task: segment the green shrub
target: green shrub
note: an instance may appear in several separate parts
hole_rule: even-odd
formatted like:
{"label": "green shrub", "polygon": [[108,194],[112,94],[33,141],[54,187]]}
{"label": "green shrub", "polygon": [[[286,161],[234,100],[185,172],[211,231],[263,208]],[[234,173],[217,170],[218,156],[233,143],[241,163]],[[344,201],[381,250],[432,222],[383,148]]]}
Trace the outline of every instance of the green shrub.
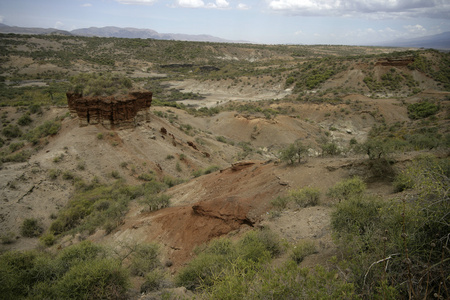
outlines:
{"label": "green shrub", "polygon": [[291,144],[287,147],[286,148],[281,150],[279,154],[279,158],[280,160],[288,163],[289,164],[293,164],[296,160],[299,164],[300,163],[303,156],[307,151],[307,147],[303,146],[303,144],[299,141],[294,142],[296,143]]}
{"label": "green shrub", "polygon": [[268,229],[265,228],[259,231],[252,231],[243,236],[237,243],[233,243],[228,239],[222,238],[211,241],[209,245],[193,259],[188,263],[186,267],[180,270],[175,280],[176,284],[193,290],[200,289],[205,290],[227,278],[227,273],[231,271],[241,274],[249,272],[253,272],[274,257],[281,253],[282,249],[278,237]]}
{"label": "green shrub", "polygon": [[78,163],[77,164],[77,169],[80,170],[85,170],[86,165],[85,162],[80,162]]}
{"label": "green shrub", "polygon": [[22,133],[20,129],[17,125],[13,125],[9,124],[9,125],[3,128],[2,132],[5,137],[10,138],[16,138],[22,136]]}
{"label": "green shrub", "polygon": [[238,243],[237,247],[239,256],[246,261],[249,261],[253,263],[262,263],[267,262],[270,258],[272,254],[268,246],[257,232],[251,231],[244,236]]}
{"label": "green shrub", "polygon": [[8,232],[0,236],[0,240],[2,244],[6,245],[7,244],[12,244],[15,240],[15,234],[12,232]]}
{"label": "green shrub", "polygon": [[25,146],[24,142],[17,142],[15,143],[11,143],[9,146],[9,150],[12,152],[14,152],[24,147]]}
{"label": "green shrub", "polygon": [[53,245],[55,243],[56,239],[56,238],[52,233],[49,233],[42,235],[40,238],[41,243],[46,246],[48,247]]}
{"label": "green shrub", "polygon": [[218,141],[223,143],[227,143],[227,139],[225,137],[221,136],[217,136],[216,139]]}
{"label": "green shrub", "polygon": [[42,110],[41,105],[37,104],[31,104],[28,108],[29,112],[32,114],[37,114],[35,113],[42,114]]}
{"label": "green shrub", "polygon": [[21,126],[25,126],[31,124],[33,120],[31,118],[29,115],[30,114],[25,114],[23,115],[18,119],[17,124]]}
{"label": "green shrub", "polygon": [[141,293],[147,293],[158,290],[163,286],[165,280],[165,276],[163,272],[159,269],[156,269],[149,272],[145,275],[145,279],[144,283],[142,283],[140,290]]}
{"label": "green shrub", "polygon": [[363,248],[375,243],[372,239],[375,233],[378,229],[377,224],[380,219],[380,208],[384,206],[378,199],[370,197],[364,197],[360,195],[358,196],[354,196],[337,204],[337,205],[331,216],[331,225],[333,229],[340,236],[350,240],[357,240],[361,241],[362,245],[359,244],[358,247]]}
{"label": "green shrub", "polygon": [[165,194],[155,195],[153,194],[149,194],[145,196],[140,200],[140,203],[148,206],[149,211],[155,211],[169,206],[170,204],[170,196]]}
{"label": "green shrub", "polygon": [[147,181],[151,181],[156,180],[154,175],[149,173],[142,173],[144,174],[140,174],[138,177],[139,180]]}
{"label": "green shrub", "polygon": [[278,196],[278,197],[274,199],[271,201],[271,205],[277,209],[282,210],[286,208],[290,200],[289,197],[284,197]]}
{"label": "green shrub", "polygon": [[57,294],[60,298],[71,299],[124,299],[128,288],[130,286],[128,273],[117,262],[109,259],[97,259],[81,262],[76,264],[56,283],[55,288]]}
{"label": "green shrub", "polygon": [[342,152],[341,151],[338,146],[335,142],[328,142],[320,145],[320,146],[322,150],[322,156],[330,155],[331,156],[338,155]]}
{"label": "green shrub", "polygon": [[192,172],[192,174],[194,177],[198,177],[203,175],[212,173],[220,169],[220,167],[218,166],[212,165],[214,166],[210,166],[204,169],[199,169]]}
{"label": "green shrub", "polygon": [[30,131],[25,135],[25,139],[33,144],[38,144],[40,139],[45,137],[54,135],[58,133],[61,127],[61,122],[59,121],[46,121],[46,122]]}
{"label": "green shrub", "polygon": [[293,190],[288,193],[288,197],[298,205],[301,207],[315,206],[318,205],[320,196],[320,191],[316,188],[306,187],[301,189],[295,190]]}
{"label": "green shrub", "polygon": [[190,261],[187,266],[180,270],[175,279],[176,285],[186,287],[187,289],[194,290],[201,288],[199,287],[209,286],[214,284],[214,274],[220,274],[222,270],[226,267],[229,262],[226,256],[222,255],[206,253],[206,252],[199,255]]}
{"label": "green shrub", "polygon": [[[125,185],[122,181],[118,180],[114,184],[106,186],[95,182],[91,184],[87,185],[83,183],[77,183],[77,188],[76,192],[71,198],[65,208],[60,211],[57,218],[50,226],[50,232],[57,235],[64,233],[75,228],[78,230],[87,230],[92,233],[99,227],[107,223],[113,222],[117,224],[126,212],[129,201],[143,195],[147,185],[134,187]],[[107,198],[111,203],[106,211],[100,211],[96,209],[96,203],[104,201]],[[156,182],[155,186],[151,185],[147,186],[149,191],[160,188],[161,184]]]}
{"label": "green shrub", "polygon": [[314,242],[305,240],[295,244],[293,248],[290,256],[292,260],[296,262],[298,264],[302,262],[304,258],[308,256],[317,252],[316,249]]}
{"label": "green shrub", "polygon": [[111,177],[115,179],[119,179],[121,177],[119,172],[117,170],[113,170],[111,173]]}
{"label": "green shrub", "polygon": [[154,271],[160,265],[159,258],[159,249],[158,245],[154,244],[141,244],[137,246],[137,247],[131,259],[130,270],[132,275],[135,275],[144,277],[148,273]]}
{"label": "green shrub", "polygon": [[107,96],[117,94],[126,94],[131,89],[133,84],[131,80],[122,75],[118,74],[106,73],[80,73],[70,79],[71,86],[70,89],[75,92],[82,94],[85,96],[99,96],[103,95]]}
{"label": "green shrub", "polygon": [[51,180],[55,180],[61,173],[61,170],[57,169],[49,169],[48,171],[48,175]]}
{"label": "green shrub", "polygon": [[435,114],[440,110],[439,106],[433,103],[426,101],[407,105],[408,112],[408,116],[412,119],[420,119],[428,117]]}
{"label": "green shrub", "polygon": [[330,197],[336,199],[340,201],[351,198],[355,196],[358,196],[363,194],[366,188],[364,181],[356,176],[352,178],[344,180],[338,183],[331,188],[329,190],[327,194]]}
{"label": "green shrub", "polygon": [[37,237],[41,235],[43,231],[43,229],[39,224],[38,220],[33,218],[29,218],[24,220],[20,228],[20,229],[22,236],[27,237]]}
{"label": "green shrub", "polygon": [[30,287],[35,281],[31,272],[35,264],[37,253],[32,251],[20,252],[9,251],[0,255],[0,293],[3,299],[17,299],[26,297]]}
{"label": "green shrub", "polygon": [[4,162],[27,162],[31,155],[29,151],[25,150],[23,150],[18,152],[10,154],[1,158],[1,161]]}
{"label": "green shrub", "polygon": [[174,178],[170,176],[164,176],[163,180],[164,184],[168,186],[169,188],[182,183],[184,182],[184,180],[180,178]]}
{"label": "green shrub", "polygon": [[370,160],[372,160],[384,158],[393,151],[392,146],[391,148],[392,145],[385,141],[377,138],[370,138],[365,142],[358,146],[359,153],[360,152],[367,154]]}
{"label": "green shrub", "polygon": [[72,172],[68,171],[64,171],[62,174],[62,178],[65,180],[72,180],[76,177],[75,176]]}

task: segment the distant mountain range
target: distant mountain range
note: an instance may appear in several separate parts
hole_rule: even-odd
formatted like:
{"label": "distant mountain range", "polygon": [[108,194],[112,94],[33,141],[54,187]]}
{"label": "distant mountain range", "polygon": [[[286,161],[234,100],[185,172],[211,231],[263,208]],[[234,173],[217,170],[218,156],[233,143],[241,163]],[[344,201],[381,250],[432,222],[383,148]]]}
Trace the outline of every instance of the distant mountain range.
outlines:
{"label": "distant mountain range", "polygon": [[31,34],[53,34],[75,36],[88,36],[107,37],[130,38],[140,38],[145,39],[149,38],[153,39],[170,40],[191,41],[214,42],[224,42],[222,43],[231,42],[247,42],[245,41],[232,41],[209,35],[193,35],[185,34],[163,33],[158,33],[157,31],[149,29],[125,28],[110,26],[98,28],[98,27],[83,28],[70,31],[66,31],[53,28],[33,28],[10,26],[0,23],[0,33]]}
{"label": "distant mountain range", "polygon": [[[111,26],[103,27],[94,27],[77,29],[70,31],[61,30],[53,28],[33,28],[10,26],[0,23],[0,33],[31,34],[54,34],[61,35],[84,36],[110,37],[127,38],[133,38],[170,40],[191,41],[234,43],[250,43],[247,41],[232,41],[209,35],[195,35],[168,33],[159,33],[153,29],[123,28]],[[378,46],[407,47],[422,48],[430,48],[450,50],[450,32],[445,32],[440,34],[411,39],[401,39],[374,44]]]}
{"label": "distant mountain range", "polygon": [[444,33],[416,38],[410,39],[400,39],[393,41],[389,41],[381,43],[375,44],[378,46],[387,46],[404,47],[427,48],[450,50],[450,32],[444,32]]}

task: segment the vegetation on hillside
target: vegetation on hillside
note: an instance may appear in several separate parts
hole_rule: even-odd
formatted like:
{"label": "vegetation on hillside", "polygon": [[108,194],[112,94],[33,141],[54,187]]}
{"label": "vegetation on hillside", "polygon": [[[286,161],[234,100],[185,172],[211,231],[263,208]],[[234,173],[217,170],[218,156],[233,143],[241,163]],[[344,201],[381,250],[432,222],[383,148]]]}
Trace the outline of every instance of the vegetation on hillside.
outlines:
{"label": "vegetation on hillside", "polygon": [[[67,235],[78,233],[81,239],[102,229],[106,236],[119,226],[133,201],[149,212],[170,206],[171,198],[163,191],[183,181],[148,170],[140,173],[126,162],[120,164],[121,170],[108,170],[109,183],[103,183],[96,177],[86,182],[78,175],[87,167],[85,162],[77,160],[76,169],[64,170],[59,167],[67,154],[59,154],[49,161],[56,167],[44,171],[46,178],[53,182],[61,181],[74,187],[65,207],[50,215],[51,223],[48,229],[37,218],[25,218],[18,229],[24,238],[39,238],[40,246],[32,251],[9,251],[0,254],[0,295],[8,299],[124,299],[128,297],[131,276],[140,277],[142,293],[161,290],[166,287],[183,286],[193,291],[197,297],[208,299],[314,298],[323,299],[405,299],[450,298],[448,272],[450,265],[448,242],[450,229],[448,214],[450,210],[449,193],[450,161],[447,156],[450,143],[447,100],[421,97],[409,103],[398,101],[405,113],[403,122],[387,123],[382,114],[355,101],[343,100],[343,95],[358,93],[374,97],[416,95],[424,84],[411,74],[424,75],[442,91],[450,91],[449,54],[433,50],[401,51],[373,47],[229,44],[86,37],[1,35],[0,51],[0,107],[14,106],[14,117],[3,111],[0,118],[0,167],[5,163],[25,162],[61,131],[64,116],[45,121],[40,119],[50,105],[67,105],[65,93],[69,90],[92,96],[123,94],[135,87],[151,90],[155,94],[152,105],[174,107],[154,112],[156,117],[164,118],[199,145],[209,143],[237,150],[232,160],[242,160],[254,154],[267,157],[251,143],[259,133],[255,124],[247,142],[211,132],[203,132],[183,122],[173,110],[182,109],[196,117],[210,117],[229,110],[252,121],[277,122],[282,114],[306,128],[316,122],[301,116],[293,104],[309,102],[305,105],[325,104],[336,110],[323,114],[323,121],[308,146],[300,139],[285,145],[270,145],[269,155],[276,152],[283,168],[302,168],[308,152],[324,156],[361,155],[361,168],[367,167],[367,175],[343,179],[326,192],[312,186],[296,187],[271,201],[270,217],[279,217],[285,209],[301,209],[327,202],[332,207],[331,226],[337,250],[335,256],[324,264],[309,268],[299,266],[305,258],[317,252],[317,245],[306,239],[290,243],[281,239],[268,228],[253,228],[238,238],[219,238],[195,249],[195,255],[174,277],[168,276],[160,257],[160,246],[155,244],[119,242],[111,250],[85,241],[58,251],[51,248]],[[279,86],[294,93],[284,99],[242,103],[230,102],[225,105],[198,109],[177,103],[178,100],[203,99],[200,93],[185,93],[171,87],[168,81],[192,79],[242,91],[246,87]],[[356,141],[362,134],[352,135],[343,146],[333,121],[358,114],[358,121],[374,123],[366,139]],[[167,154],[165,161],[174,161],[176,172],[198,177],[218,171],[218,165],[201,168],[190,163],[186,153]],[[437,150],[442,158],[422,154],[399,170],[393,166],[397,152]],[[371,183],[367,180],[390,180],[395,193],[385,198],[370,194],[365,188]],[[403,67],[377,68],[379,58],[404,57],[413,57],[413,62]],[[345,82],[336,87],[324,88],[328,83],[353,70],[362,76],[354,86]],[[102,143],[118,136],[101,132],[94,135],[95,142]],[[127,169],[132,179],[141,184],[128,184],[122,176]],[[1,237],[3,244],[14,243],[14,235],[8,234]],[[30,87],[27,80],[37,81],[46,85]],[[16,189],[12,180],[7,188]],[[18,67],[16,60],[24,63]]]}

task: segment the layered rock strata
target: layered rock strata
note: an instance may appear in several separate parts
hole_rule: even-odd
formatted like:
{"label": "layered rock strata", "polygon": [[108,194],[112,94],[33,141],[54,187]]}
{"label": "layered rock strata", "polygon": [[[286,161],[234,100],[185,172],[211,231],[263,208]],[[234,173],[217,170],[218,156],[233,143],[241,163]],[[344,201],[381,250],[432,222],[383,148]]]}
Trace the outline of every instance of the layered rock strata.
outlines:
{"label": "layered rock strata", "polygon": [[120,128],[131,128],[136,126],[141,122],[150,121],[150,114],[149,110],[152,102],[152,92],[133,92],[125,96],[118,97],[112,96],[89,96],[85,97],[81,94],[71,92],[66,93],[70,112],[74,116],[78,116],[80,126],[86,126],[92,124],[101,124],[109,129]]}

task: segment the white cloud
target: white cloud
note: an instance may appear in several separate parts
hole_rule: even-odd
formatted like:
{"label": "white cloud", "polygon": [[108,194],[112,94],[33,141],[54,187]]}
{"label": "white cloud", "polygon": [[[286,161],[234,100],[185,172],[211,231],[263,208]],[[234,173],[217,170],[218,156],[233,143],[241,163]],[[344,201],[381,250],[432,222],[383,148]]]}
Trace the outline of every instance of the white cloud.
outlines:
{"label": "white cloud", "polygon": [[428,31],[421,25],[418,24],[414,25],[407,25],[403,27],[410,33],[415,35],[424,34]]}
{"label": "white cloud", "polygon": [[81,5],[83,7],[90,7],[93,5],[90,3],[86,3]]}
{"label": "white cloud", "polygon": [[64,25],[61,21],[57,21],[54,26],[54,28],[59,29],[61,29]]}
{"label": "white cloud", "polygon": [[299,30],[295,32],[294,35],[304,35],[303,31]]}
{"label": "white cloud", "polygon": [[175,1],[175,5],[176,7],[195,8],[207,8],[220,9],[224,9],[229,8],[230,4],[227,0],[217,0],[214,2],[210,2],[206,3],[202,0],[177,0]]}
{"label": "white cloud", "polygon": [[422,17],[441,18],[448,19],[450,16],[450,1],[444,0],[347,0],[345,1],[341,0],[266,0],[269,9],[274,11],[292,15],[315,16],[359,16],[363,15],[372,18],[412,17],[424,16]]}
{"label": "white cloud", "polygon": [[201,0],[177,0],[176,3],[177,6],[184,7],[195,8],[204,7],[205,5],[205,3]]}
{"label": "white cloud", "polygon": [[250,6],[246,4],[242,3],[240,3],[237,5],[237,9],[242,10],[246,10],[250,9]]}
{"label": "white cloud", "polygon": [[159,0],[115,0],[118,2],[122,4],[140,5],[151,5],[158,1]]}
{"label": "white cloud", "polygon": [[216,0],[216,6],[219,8],[225,8],[229,7],[229,2],[226,0]]}
{"label": "white cloud", "polygon": [[4,19],[4,18],[5,17],[0,15],[0,23],[3,23]]}

